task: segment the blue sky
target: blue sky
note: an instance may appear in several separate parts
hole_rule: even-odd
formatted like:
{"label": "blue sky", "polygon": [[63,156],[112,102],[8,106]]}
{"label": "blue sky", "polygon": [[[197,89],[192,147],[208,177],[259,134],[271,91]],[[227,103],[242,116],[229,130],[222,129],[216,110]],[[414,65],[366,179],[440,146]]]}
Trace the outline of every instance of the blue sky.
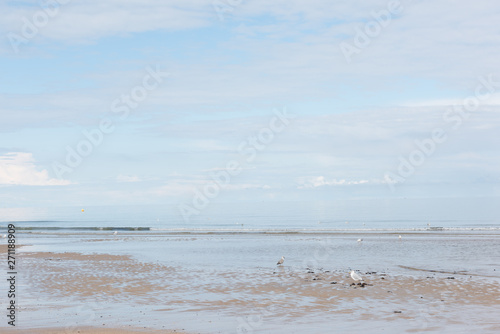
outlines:
{"label": "blue sky", "polygon": [[[492,1],[335,1],[319,0],[233,1],[169,0],[49,1],[1,2],[0,45],[0,207],[118,204],[185,204],[196,210],[196,193],[210,201],[250,201],[329,200],[352,198],[500,196],[499,144],[500,112],[500,5]],[[235,161],[240,168],[225,182],[215,182],[213,175],[228,175],[227,164]],[[68,166],[68,151],[83,150],[77,166]],[[100,132],[91,143],[84,134]],[[133,108],[121,98],[132,95]],[[276,118],[278,114],[294,115],[284,121]],[[357,50],[346,57],[345,45]],[[126,115],[116,109],[125,106],[129,111]]]}

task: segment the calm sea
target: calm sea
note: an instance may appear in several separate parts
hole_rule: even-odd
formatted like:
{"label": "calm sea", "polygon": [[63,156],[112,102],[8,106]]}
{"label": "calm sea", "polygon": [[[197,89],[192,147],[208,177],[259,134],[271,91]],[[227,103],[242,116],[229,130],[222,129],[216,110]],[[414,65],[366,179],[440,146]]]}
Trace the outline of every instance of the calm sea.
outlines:
{"label": "calm sea", "polygon": [[31,208],[0,208],[0,229],[4,230],[8,223],[14,223],[19,231],[85,231],[103,231],[116,230],[181,232],[185,233],[216,232],[226,233],[235,232],[305,232],[327,232],[370,230],[416,231],[433,229],[456,230],[500,230],[500,198],[484,198],[395,199],[349,200],[339,200],[326,202],[275,202],[210,204],[197,214],[190,215],[189,220],[184,219],[176,205],[157,206],[114,206]]}

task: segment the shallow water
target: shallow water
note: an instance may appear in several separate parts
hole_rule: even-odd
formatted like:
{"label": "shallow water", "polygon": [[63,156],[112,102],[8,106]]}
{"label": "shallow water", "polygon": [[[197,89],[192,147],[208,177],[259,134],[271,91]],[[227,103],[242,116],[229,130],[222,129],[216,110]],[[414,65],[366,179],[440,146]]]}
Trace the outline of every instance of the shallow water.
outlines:
{"label": "shallow water", "polygon": [[[500,232],[471,231],[465,232],[427,231],[406,233],[361,231],[299,234],[275,233],[252,233],[230,234],[213,232],[209,234],[172,234],[165,232],[121,232],[115,236],[111,232],[45,233],[27,232],[23,231],[17,241],[25,244],[24,251],[79,252],[84,253],[103,252],[111,254],[130,254],[142,261],[149,261],[189,268],[235,268],[239,270],[254,270],[258,268],[273,268],[281,255],[286,256],[285,265],[294,268],[326,268],[347,270],[350,268],[364,271],[383,270],[400,273],[409,272],[402,266],[451,272],[467,271],[475,275],[500,277],[500,269],[497,268],[500,262]],[[363,241],[357,242],[360,237]]]}

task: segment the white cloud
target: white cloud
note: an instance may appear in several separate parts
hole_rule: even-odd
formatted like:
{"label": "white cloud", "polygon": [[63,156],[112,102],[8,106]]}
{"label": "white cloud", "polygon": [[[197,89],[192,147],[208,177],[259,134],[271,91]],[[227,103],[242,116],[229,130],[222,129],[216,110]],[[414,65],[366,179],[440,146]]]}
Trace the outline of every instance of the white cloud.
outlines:
{"label": "white cloud", "polygon": [[[39,28],[39,34],[50,39],[63,40],[70,43],[89,42],[105,37],[157,30],[178,30],[203,27],[209,22],[217,20],[216,12],[212,10],[210,2],[199,0],[177,0],[165,2],[164,1],[150,0],[142,1],[130,0],[128,1],[89,1],[82,3],[73,1],[61,6],[55,15],[48,20],[47,24]],[[23,23],[23,17],[33,23],[32,17],[38,13],[43,13],[42,7],[30,5],[26,6],[18,5],[13,6],[3,5],[0,9],[6,14],[0,26],[0,30],[12,32],[20,34]]]}
{"label": "white cloud", "polygon": [[299,179],[299,189],[306,188],[313,188],[325,186],[337,186],[356,185],[360,185],[370,183],[370,180],[362,180],[348,181],[344,179],[339,180],[335,179],[328,180],[323,176],[318,176],[316,177],[308,177]]}
{"label": "white cloud", "polygon": [[16,152],[10,152],[0,157],[0,184],[9,185],[34,185],[38,186],[65,185],[71,184],[69,181],[50,178],[46,169],[40,169],[35,165],[32,153]]}

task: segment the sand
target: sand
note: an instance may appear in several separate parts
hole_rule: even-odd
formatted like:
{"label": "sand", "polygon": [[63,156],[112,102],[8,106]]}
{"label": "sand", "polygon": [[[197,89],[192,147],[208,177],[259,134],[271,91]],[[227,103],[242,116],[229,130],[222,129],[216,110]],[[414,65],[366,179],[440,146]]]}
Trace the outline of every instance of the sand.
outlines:
{"label": "sand", "polygon": [[[268,325],[319,317],[325,317],[334,321],[347,317],[353,321],[365,321],[369,323],[387,323],[404,320],[413,323],[406,332],[437,331],[449,325],[470,327],[470,317],[456,317],[467,309],[481,312],[482,329],[492,332],[500,331],[500,324],[493,315],[500,309],[500,291],[498,283],[485,277],[463,273],[436,272],[426,268],[414,268],[415,275],[392,275],[386,272],[361,272],[365,285],[354,284],[347,271],[304,268],[280,267],[243,273],[229,270],[191,270],[154,263],[141,262],[124,255],[38,252],[24,252],[20,258],[27,287],[23,293],[31,297],[21,309],[19,322],[23,325],[22,333],[122,333],[137,332],[162,333],[186,333],[180,324],[174,326],[170,314],[220,314],[240,320],[240,325],[235,321],[233,333],[244,328],[265,332],[261,319],[266,319]],[[39,315],[56,314],[58,318],[44,317]],[[7,247],[1,247],[0,251],[5,253]],[[35,320],[29,321],[27,314]]]}
{"label": "sand", "polygon": [[121,329],[117,328],[109,329],[105,329],[90,327],[85,328],[79,328],[74,331],[70,331],[66,328],[36,328],[28,329],[24,328],[21,330],[15,331],[17,330],[8,329],[4,332],[2,329],[2,333],[11,333],[20,332],[28,334],[66,334],[70,333],[81,334],[110,334],[133,333],[138,333],[171,334],[176,333],[174,334],[184,333],[177,331],[168,331],[145,329]]}

